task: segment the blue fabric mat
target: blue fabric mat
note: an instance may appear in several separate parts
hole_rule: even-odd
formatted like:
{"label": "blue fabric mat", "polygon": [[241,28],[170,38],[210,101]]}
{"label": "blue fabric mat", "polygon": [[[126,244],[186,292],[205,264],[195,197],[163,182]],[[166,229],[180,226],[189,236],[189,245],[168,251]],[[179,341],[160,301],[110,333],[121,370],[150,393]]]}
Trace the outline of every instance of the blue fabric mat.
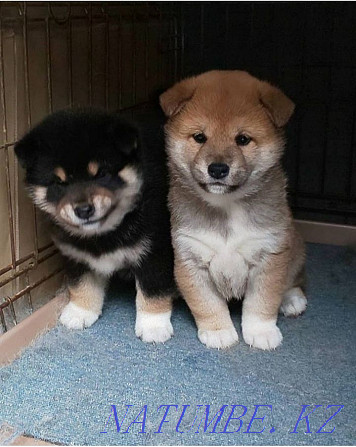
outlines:
{"label": "blue fabric mat", "polygon": [[[352,249],[319,245],[308,245],[307,269],[309,306],[305,315],[296,319],[279,318],[279,326],[284,336],[283,345],[273,353],[250,349],[241,339],[238,345],[225,352],[206,349],[198,340],[193,320],[183,302],[177,305],[173,316],[174,338],[164,345],[146,345],[134,337],[134,310],[133,291],[111,292],[104,310],[103,316],[93,327],[82,332],[71,332],[59,326],[44,336],[17,361],[0,371],[0,422],[5,421],[27,434],[54,442],[68,444],[155,445],[293,444],[347,445],[355,444],[356,396],[355,382],[356,372],[356,252]],[[304,415],[319,405],[308,420],[302,419],[295,429],[303,405],[309,405]],[[232,311],[240,335],[240,305],[235,305]],[[167,407],[157,407],[170,404],[178,407],[171,407],[166,418],[169,422],[160,424]],[[241,420],[233,419],[226,425],[233,405],[237,405],[232,416],[237,418],[247,409]],[[326,420],[339,409],[341,404],[345,407],[317,433]],[[209,411],[208,422],[219,413],[206,430],[204,424],[207,407]],[[119,432],[115,419],[119,424],[128,410]],[[259,407],[250,425],[257,404],[272,407]],[[185,412],[177,430],[177,424],[185,407]],[[220,409],[224,406],[221,419],[217,422]],[[146,423],[129,424],[135,420]]]}

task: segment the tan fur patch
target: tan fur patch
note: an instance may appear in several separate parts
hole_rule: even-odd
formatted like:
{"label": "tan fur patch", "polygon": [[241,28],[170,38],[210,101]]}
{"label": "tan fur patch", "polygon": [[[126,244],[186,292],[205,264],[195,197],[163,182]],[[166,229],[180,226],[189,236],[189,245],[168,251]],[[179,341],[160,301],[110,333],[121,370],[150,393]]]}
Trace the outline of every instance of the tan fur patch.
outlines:
{"label": "tan fur patch", "polygon": [[278,254],[270,254],[265,260],[257,269],[256,274],[252,276],[249,287],[247,287],[246,294],[243,306],[243,315],[250,314],[258,315],[261,320],[269,321],[276,318],[280,306],[283,298],[283,293],[287,290],[288,270],[291,260],[291,251],[289,248]]}
{"label": "tan fur patch", "polygon": [[93,177],[97,175],[99,168],[99,164],[95,161],[91,161],[88,165],[87,169],[89,174],[93,176]]}
{"label": "tan fur patch", "polygon": [[62,182],[66,182],[67,178],[67,177],[66,173],[62,167],[56,167],[54,171],[54,173]]}
{"label": "tan fur patch", "polygon": [[137,172],[134,168],[130,166],[127,166],[121,170],[118,174],[126,183],[131,184],[137,181]]}
{"label": "tan fur patch", "polygon": [[61,214],[63,208],[67,206],[74,208],[76,204],[83,200],[83,192],[85,193],[85,200],[89,203],[94,203],[98,208],[103,207],[108,208],[114,200],[114,194],[106,188],[98,186],[93,186],[85,190],[80,192],[81,196],[78,196],[78,192],[66,194],[57,205],[57,210],[58,214]]}
{"label": "tan fur patch", "polygon": [[92,311],[96,313],[101,313],[102,306],[104,297],[105,281],[103,277],[96,275],[92,273],[88,273],[83,275],[77,283],[68,287],[70,297],[70,301],[83,309]]}
{"label": "tan fur patch", "polygon": [[157,297],[146,297],[143,293],[139,287],[137,287],[136,303],[137,311],[145,312],[150,313],[156,314],[168,312],[172,310],[172,298],[167,296]]}

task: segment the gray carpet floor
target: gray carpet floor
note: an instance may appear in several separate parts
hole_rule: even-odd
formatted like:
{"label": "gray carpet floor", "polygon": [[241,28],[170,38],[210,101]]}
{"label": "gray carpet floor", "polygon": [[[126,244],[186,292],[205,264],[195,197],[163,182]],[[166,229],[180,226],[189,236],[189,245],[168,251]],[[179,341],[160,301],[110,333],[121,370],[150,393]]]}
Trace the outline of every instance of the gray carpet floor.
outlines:
{"label": "gray carpet floor", "polygon": [[[175,337],[164,345],[146,345],[134,337],[134,294],[132,290],[111,290],[102,317],[93,327],[81,332],[71,332],[62,327],[57,327],[41,338],[11,365],[0,370],[0,421],[6,421],[23,433],[54,442],[68,444],[135,445],[284,445],[350,445],[356,443],[355,423],[356,419],[356,253],[354,249],[312,244],[307,246],[308,308],[304,315],[295,319],[279,318],[279,326],[284,336],[283,345],[273,352],[264,352],[250,348],[242,341],[228,351],[207,350],[198,340],[193,319],[183,303],[177,303],[173,318]],[[231,310],[240,335],[241,307],[236,303]],[[299,417],[304,407],[304,416],[314,410],[308,419]],[[338,413],[320,430],[328,418],[340,409]],[[166,422],[161,423],[168,405],[176,405],[167,409]]]}

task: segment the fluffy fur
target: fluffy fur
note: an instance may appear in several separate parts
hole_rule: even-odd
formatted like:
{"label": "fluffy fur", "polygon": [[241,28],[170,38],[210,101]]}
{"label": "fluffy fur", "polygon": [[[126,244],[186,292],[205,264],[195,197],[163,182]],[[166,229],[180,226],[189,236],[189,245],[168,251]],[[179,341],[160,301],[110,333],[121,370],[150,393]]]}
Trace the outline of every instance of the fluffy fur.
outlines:
{"label": "fluffy fur", "polygon": [[[168,188],[164,153],[158,140],[151,143],[151,147],[145,148],[136,127],[113,114],[91,110],[58,112],[48,117],[25,136],[16,146],[15,151],[26,171],[26,183],[32,200],[51,220],[53,239],[65,258],[70,302],[62,313],[61,322],[69,328],[76,329],[87,327],[94,323],[101,314],[105,291],[109,277],[118,272],[128,272],[136,279],[138,302],[137,313],[140,329],[137,334],[145,341],[164,342],[173,334],[169,319],[175,286],[173,276],[173,252],[170,239],[169,215],[166,203]],[[169,330],[162,332],[162,317]],[[146,304],[142,309],[143,298]]]}
{"label": "fluffy fur", "polygon": [[297,315],[305,310],[306,300],[300,288],[304,259],[303,242],[294,228],[285,193],[286,179],[280,165],[280,160],[284,147],[283,127],[293,113],[294,105],[280,90],[241,71],[212,71],[180,82],[160,96],[160,103],[168,119],[166,126],[166,142],[171,180],[169,199],[175,260],[175,274],[178,285],[196,320],[199,340],[209,347],[224,348],[237,342],[238,337],[229,313],[227,299],[244,297],[242,317],[242,333],[247,344],[262,349],[274,349],[282,342],[282,336],[276,324],[279,308],[287,315]]}

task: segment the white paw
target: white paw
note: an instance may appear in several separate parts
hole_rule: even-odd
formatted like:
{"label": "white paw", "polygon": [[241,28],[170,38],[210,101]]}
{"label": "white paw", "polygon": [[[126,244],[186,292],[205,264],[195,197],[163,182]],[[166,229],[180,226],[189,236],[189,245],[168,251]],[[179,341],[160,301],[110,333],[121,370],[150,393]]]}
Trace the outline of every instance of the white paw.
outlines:
{"label": "white paw", "polygon": [[149,343],[164,343],[172,337],[174,331],[171,322],[170,323],[171,312],[159,313],[149,313],[141,311],[137,312],[135,330],[136,336],[142,339],[142,341]]}
{"label": "white paw", "polygon": [[297,316],[304,312],[307,306],[307,301],[305,295],[299,287],[291,289],[285,293],[282,304],[281,303],[280,312],[287,316]]}
{"label": "white paw", "polygon": [[270,350],[274,349],[280,345],[283,338],[281,333],[279,329],[276,325],[275,321],[264,321],[255,317],[253,318],[249,318],[242,323],[242,327],[243,337],[245,341],[249,346],[257,348],[264,350]]}
{"label": "white paw", "polygon": [[237,343],[238,341],[238,335],[234,327],[228,329],[214,330],[198,330],[198,336],[199,340],[209,348],[222,349],[228,348]]}
{"label": "white paw", "polygon": [[84,329],[85,327],[89,327],[99,318],[99,314],[89,310],[84,309],[71,302],[65,306],[60,317],[60,321],[63,325],[69,329]]}

